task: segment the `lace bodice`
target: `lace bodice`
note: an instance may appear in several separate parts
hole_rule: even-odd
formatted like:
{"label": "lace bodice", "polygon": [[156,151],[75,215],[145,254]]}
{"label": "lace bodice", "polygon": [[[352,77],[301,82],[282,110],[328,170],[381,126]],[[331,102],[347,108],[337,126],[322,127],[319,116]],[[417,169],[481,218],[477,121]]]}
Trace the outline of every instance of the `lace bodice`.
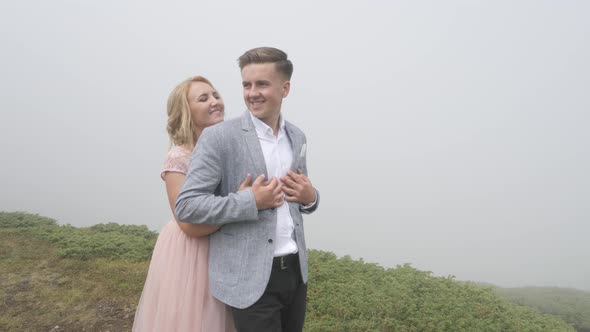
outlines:
{"label": "lace bodice", "polygon": [[166,159],[164,162],[163,169],[161,173],[161,178],[164,179],[165,172],[177,172],[186,175],[188,171],[188,166],[191,154],[191,151],[190,151],[184,147],[178,146],[173,146],[168,152]]}

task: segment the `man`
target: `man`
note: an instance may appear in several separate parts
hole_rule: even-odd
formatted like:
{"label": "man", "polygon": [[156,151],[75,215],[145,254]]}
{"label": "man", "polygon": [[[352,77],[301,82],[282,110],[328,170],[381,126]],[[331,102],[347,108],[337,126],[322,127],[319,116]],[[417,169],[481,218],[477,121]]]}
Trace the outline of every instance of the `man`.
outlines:
{"label": "man", "polygon": [[[307,285],[307,259],[302,214],[313,212],[319,204],[319,195],[307,177],[306,150],[306,138],[302,131],[284,119],[281,113],[282,100],[289,94],[293,65],[284,52],[274,48],[262,47],[247,51],[239,58],[244,98],[248,111],[242,116],[205,129],[199,139],[192,158],[187,176],[176,203],[176,216],[184,222],[224,225],[210,236],[209,267],[209,284],[212,295],[231,307],[236,327],[240,331],[302,331],[304,321]],[[250,189],[237,191],[243,179],[252,175],[257,176]]]}

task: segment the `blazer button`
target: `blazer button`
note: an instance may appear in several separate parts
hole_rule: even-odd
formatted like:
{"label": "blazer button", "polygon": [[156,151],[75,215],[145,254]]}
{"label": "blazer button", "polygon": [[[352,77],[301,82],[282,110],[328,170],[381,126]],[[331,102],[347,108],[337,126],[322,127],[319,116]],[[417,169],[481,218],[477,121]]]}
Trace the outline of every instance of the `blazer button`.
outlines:
{"label": "blazer button", "polygon": [[273,240],[272,239],[268,239],[268,243],[273,243]]}

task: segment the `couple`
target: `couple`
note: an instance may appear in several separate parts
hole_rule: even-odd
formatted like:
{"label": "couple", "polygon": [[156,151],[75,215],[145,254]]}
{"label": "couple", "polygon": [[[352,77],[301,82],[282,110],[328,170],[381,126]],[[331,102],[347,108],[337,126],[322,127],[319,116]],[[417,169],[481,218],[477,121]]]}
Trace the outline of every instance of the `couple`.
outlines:
{"label": "couple", "polygon": [[166,185],[169,201],[177,219],[165,225],[158,238],[133,326],[133,331],[200,331],[205,332],[228,331],[302,331],[304,321],[307,286],[307,259],[302,214],[313,212],[318,206],[319,196],[307,177],[306,154],[306,138],[302,131],[285,120],[281,114],[282,99],[288,96],[293,65],[284,52],[274,48],[262,47],[247,51],[239,58],[244,100],[248,109],[241,117],[223,122],[224,108],[222,99],[210,82],[201,76],[184,81],[171,94],[168,101],[168,131],[173,145],[168,154],[162,175]]}

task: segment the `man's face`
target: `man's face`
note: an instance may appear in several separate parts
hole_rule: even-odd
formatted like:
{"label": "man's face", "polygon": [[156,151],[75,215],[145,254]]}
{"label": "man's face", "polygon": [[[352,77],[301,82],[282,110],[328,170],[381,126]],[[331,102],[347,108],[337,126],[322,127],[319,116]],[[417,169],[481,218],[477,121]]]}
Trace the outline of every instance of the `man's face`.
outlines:
{"label": "man's face", "polygon": [[263,63],[259,64],[248,64],[241,70],[244,100],[247,107],[252,113],[256,117],[264,122],[272,128],[277,124],[281,109],[282,99],[288,95],[290,87],[290,82],[284,78],[281,74],[276,71],[274,63]]}

